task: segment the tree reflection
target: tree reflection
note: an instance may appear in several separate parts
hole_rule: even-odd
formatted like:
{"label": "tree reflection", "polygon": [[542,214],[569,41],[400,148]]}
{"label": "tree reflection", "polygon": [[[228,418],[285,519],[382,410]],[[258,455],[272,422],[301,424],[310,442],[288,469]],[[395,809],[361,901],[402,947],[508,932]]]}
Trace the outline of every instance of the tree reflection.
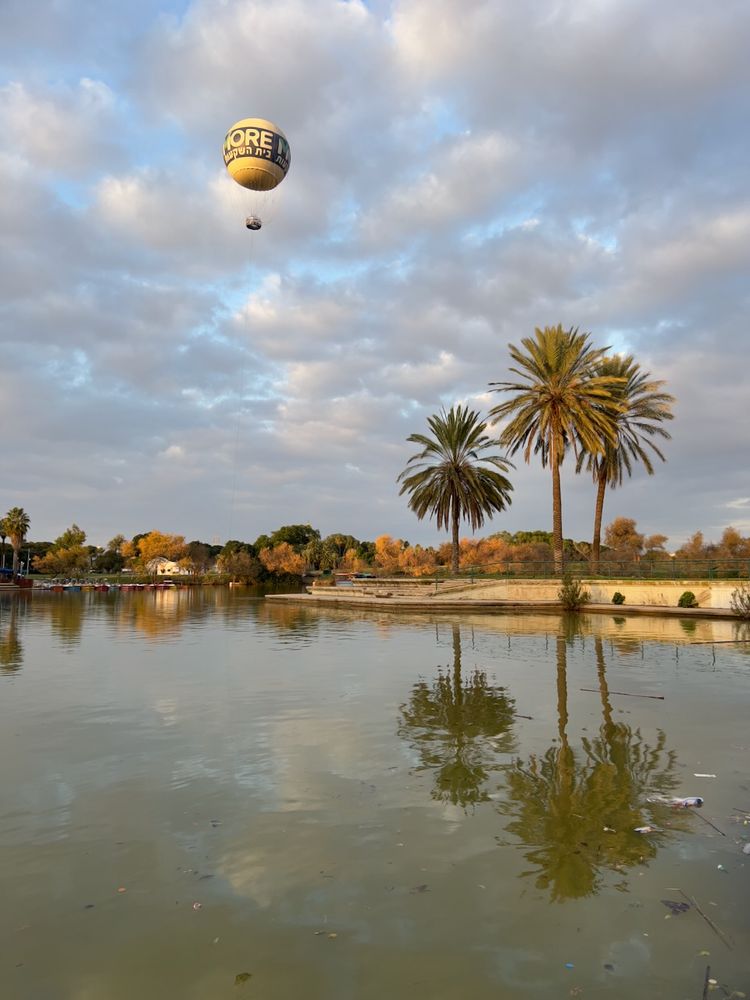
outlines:
{"label": "tree reflection", "polygon": [[5,673],[13,673],[20,669],[23,661],[23,648],[18,633],[18,604],[16,598],[11,598],[9,605],[0,599],[0,668]]}
{"label": "tree reflection", "polygon": [[509,753],[515,748],[511,730],[515,704],[504,688],[490,684],[486,672],[476,669],[466,678],[462,677],[460,629],[455,623],[452,628],[453,656],[453,672],[441,670],[432,685],[423,680],[415,684],[408,702],[400,707],[399,736],[408,740],[419,753],[421,764],[418,770],[434,772],[435,780],[432,796],[435,800],[458,805],[465,809],[487,800],[490,792],[484,787],[498,752]]}
{"label": "tree reflection", "polygon": [[51,630],[58,638],[62,647],[74,647],[80,643],[83,626],[84,612],[84,603],[81,597],[86,595],[74,594],[70,595],[66,593],[57,600],[50,601],[50,622]]}
{"label": "tree reflection", "polygon": [[[582,739],[582,752],[577,757],[568,740],[567,643],[561,635],[556,641],[558,741],[542,755],[532,754],[526,761],[516,760],[507,772],[508,800],[499,807],[503,813],[514,817],[506,829],[532,848],[524,857],[536,867],[523,875],[536,876],[536,887],[547,890],[555,901],[587,896],[597,892],[607,871],[623,875],[628,868],[653,858],[667,831],[690,820],[660,803],[646,801],[650,797],[672,794],[678,782],[675,753],[666,750],[664,733],[659,731],[654,747],[645,743],[639,730],[613,720],[601,638],[595,637],[595,652],[604,720],[596,737]],[[634,833],[636,827],[653,826],[662,832],[645,835]],[[626,889],[627,882],[623,876],[616,887]]]}

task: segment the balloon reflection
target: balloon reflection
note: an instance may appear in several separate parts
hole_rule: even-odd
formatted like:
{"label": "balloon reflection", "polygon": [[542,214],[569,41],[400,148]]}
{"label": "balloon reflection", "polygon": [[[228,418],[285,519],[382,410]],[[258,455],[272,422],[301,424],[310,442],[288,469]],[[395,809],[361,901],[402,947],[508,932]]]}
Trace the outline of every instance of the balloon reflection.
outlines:
{"label": "balloon reflection", "polygon": [[414,685],[408,702],[400,707],[399,735],[410,743],[418,752],[421,763],[418,770],[434,772],[432,798],[467,809],[489,799],[489,792],[486,785],[490,772],[497,769],[496,757],[498,752],[510,752],[515,748],[511,728],[514,718],[515,703],[504,688],[489,683],[486,672],[476,668],[465,679],[462,674],[460,629],[456,623],[452,627],[453,662],[452,671],[441,671],[431,685],[422,679]]}
{"label": "balloon reflection", "polygon": [[[659,731],[654,746],[647,744],[639,730],[613,720],[601,637],[595,637],[595,649],[603,722],[596,737],[582,739],[580,753],[572,749],[568,736],[567,642],[562,635],[556,639],[556,668],[558,741],[542,754],[515,761],[507,772],[508,797],[499,807],[503,814],[513,817],[506,830],[532,849],[524,855],[535,868],[522,874],[535,878],[536,887],[548,891],[555,902],[592,895],[599,889],[607,872],[620,876],[616,888],[626,888],[625,873],[630,866],[649,862],[671,829],[688,824],[688,818],[649,798],[672,795],[678,783],[675,753],[667,750],[665,733]],[[635,832],[636,827],[652,826],[661,832],[644,835]]]}

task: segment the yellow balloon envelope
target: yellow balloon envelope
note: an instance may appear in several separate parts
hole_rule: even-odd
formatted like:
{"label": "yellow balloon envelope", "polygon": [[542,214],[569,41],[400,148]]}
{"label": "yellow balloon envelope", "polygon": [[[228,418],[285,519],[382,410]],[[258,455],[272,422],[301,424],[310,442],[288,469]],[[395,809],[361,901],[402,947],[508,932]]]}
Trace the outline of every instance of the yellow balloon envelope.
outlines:
{"label": "yellow balloon envelope", "polygon": [[267,120],[259,118],[246,118],[235,123],[226,134],[223,150],[224,161],[229,174],[240,186],[253,191],[271,191],[286,177],[290,163],[290,148],[286,137],[280,128]]}

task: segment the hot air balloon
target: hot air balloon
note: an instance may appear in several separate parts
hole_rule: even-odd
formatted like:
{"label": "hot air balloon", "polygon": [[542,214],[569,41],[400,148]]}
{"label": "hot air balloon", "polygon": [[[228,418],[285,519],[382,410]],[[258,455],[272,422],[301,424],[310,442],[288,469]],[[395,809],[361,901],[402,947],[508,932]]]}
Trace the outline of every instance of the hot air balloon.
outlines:
{"label": "hot air balloon", "polygon": [[224,140],[223,155],[227,171],[234,181],[248,192],[246,204],[250,212],[245,221],[246,227],[254,232],[262,227],[261,213],[272,200],[269,193],[274,191],[287,174],[290,163],[290,148],[286,137],[280,128],[267,120],[259,118],[246,118],[235,123],[228,131]]}

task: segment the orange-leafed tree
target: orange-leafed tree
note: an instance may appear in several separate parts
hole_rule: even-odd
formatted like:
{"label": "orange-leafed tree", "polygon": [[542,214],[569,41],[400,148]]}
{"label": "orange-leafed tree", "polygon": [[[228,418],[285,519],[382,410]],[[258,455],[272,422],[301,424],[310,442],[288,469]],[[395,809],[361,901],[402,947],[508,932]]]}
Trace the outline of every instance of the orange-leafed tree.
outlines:
{"label": "orange-leafed tree", "polygon": [[424,548],[420,545],[415,545],[402,550],[399,557],[399,569],[403,572],[416,576],[423,576],[433,574],[437,566],[436,551],[430,547]]}
{"label": "orange-leafed tree", "polygon": [[142,563],[146,565],[154,559],[161,557],[177,562],[186,555],[186,545],[184,536],[168,534],[157,531],[151,531],[140,539],[138,543],[138,555]]}
{"label": "orange-leafed tree", "polygon": [[270,572],[302,576],[306,568],[306,560],[304,556],[296,552],[290,544],[285,541],[276,546],[260,549],[259,558],[264,567]]}
{"label": "orange-leafed tree", "polygon": [[400,556],[404,549],[407,548],[407,543],[399,539],[394,539],[389,535],[386,534],[378,537],[375,541],[375,553],[374,560],[375,564],[387,573],[398,571],[400,564]]}
{"label": "orange-leafed tree", "polygon": [[338,569],[344,572],[350,573],[365,572],[369,567],[366,561],[359,556],[356,548],[350,547],[345,552],[338,565]]}

